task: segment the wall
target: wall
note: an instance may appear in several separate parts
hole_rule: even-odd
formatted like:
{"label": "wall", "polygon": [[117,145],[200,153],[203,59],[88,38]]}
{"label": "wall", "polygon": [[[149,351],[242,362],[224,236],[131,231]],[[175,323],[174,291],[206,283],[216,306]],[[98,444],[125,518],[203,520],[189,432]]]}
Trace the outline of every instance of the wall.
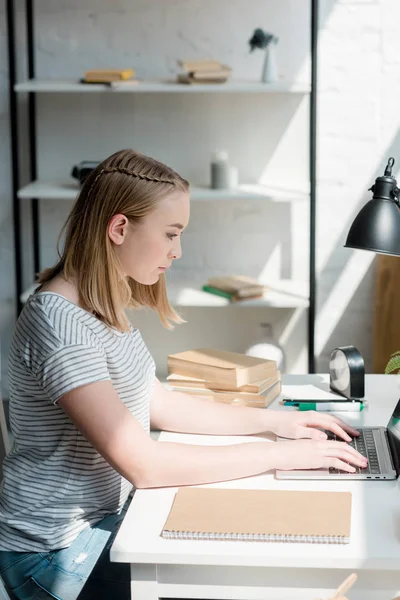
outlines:
{"label": "wall", "polygon": [[[73,163],[86,159],[100,159],[122,147],[134,147],[167,163],[196,185],[208,185],[211,152],[222,147],[227,149],[232,163],[237,165],[241,182],[265,181],[270,184],[286,183],[287,187],[305,189],[307,185],[307,95],[299,94],[113,94],[44,94],[38,97],[38,146],[39,176],[44,179],[66,179]],[[273,1],[257,0],[248,5],[242,1],[195,2],[120,2],[117,6],[104,3],[81,6],[71,1],[56,6],[51,2],[42,0],[37,3],[37,77],[79,77],[85,69],[105,65],[135,66],[138,78],[174,78],[178,70],[177,59],[211,56],[233,66],[233,78],[259,81],[264,56],[262,52],[249,53],[248,39],[257,25],[273,30],[279,38],[277,56],[282,80],[305,81],[308,76],[309,16],[297,2],[285,0],[280,8]],[[306,281],[308,268],[307,225],[308,205],[306,200],[297,204],[241,201],[192,202],[191,222],[183,238],[184,257],[174,266],[172,276],[201,284],[212,274],[235,272],[264,277],[268,282],[283,277]],[[255,310],[235,308],[227,309],[195,309],[181,310],[188,323],[170,332],[165,332],[154,315],[141,312],[132,314],[132,320],[141,330],[156,360],[161,375],[166,369],[166,353],[191,346],[210,345],[242,351],[256,338],[259,321],[273,321],[276,335],[285,335],[293,317],[293,310]],[[70,202],[49,201],[42,201],[42,264],[51,264],[55,258],[55,244],[59,228],[71,206]],[[288,369],[296,371],[306,369],[305,333],[306,315],[304,310],[288,341]],[[233,32],[221,36],[221,22],[224,32]]]}
{"label": "wall", "polygon": [[[317,251],[318,281],[317,349],[319,370],[325,371],[331,349],[337,345],[356,344],[364,355],[368,369],[371,364],[374,256],[341,249],[352,217],[368,196],[367,188],[382,171],[386,156],[397,155],[397,92],[400,54],[395,24],[399,22],[400,6],[393,0],[320,0]],[[213,96],[209,95],[123,96],[89,95],[43,95],[39,100],[39,171],[42,178],[67,176],[72,163],[85,159],[98,159],[123,146],[133,146],[171,165],[196,184],[207,184],[210,152],[225,147],[239,170],[242,181],[258,179],[304,189],[307,184],[307,99],[293,95]],[[258,80],[263,59],[261,51],[249,54],[247,41],[257,25],[278,34],[277,57],[282,77],[303,82],[309,77],[309,2],[260,0],[177,1],[91,2],[37,0],[37,74],[41,77],[79,77],[86,68],[108,65],[135,66],[139,77],[175,77],[177,59],[212,55],[234,67],[234,77]],[[308,216],[306,203],[235,202],[231,203],[193,203],[191,223],[183,241],[184,256],[177,267],[183,275],[200,280],[215,272],[247,270],[252,276],[262,273],[267,280],[279,277],[308,278]],[[274,321],[276,333],[287,348],[289,371],[300,372],[306,370],[306,316],[304,311],[230,309],[187,309],[182,312],[189,322],[170,333],[161,329],[154,315],[139,311],[134,318],[163,369],[167,351],[173,351],[190,342],[201,344],[205,340],[240,351],[249,343],[260,320]],[[54,241],[71,204],[42,201],[42,265],[54,261]],[[8,141],[1,135],[2,207],[6,232],[11,230],[10,215],[4,207],[9,196]],[[6,276],[2,275],[1,294],[12,272],[11,239],[5,243]],[[6,104],[5,77],[0,82],[0,108]],[[8,341],[8,329],[3,336]]]}
{"label": "wall", "polygon": [[320,39],[318,166],[318,217],[317,222],[319,287],[316,349],[320,357],[318,363],[320,371],[326,371],[330,352],[337,345],[355,344],[364,356],[367,370],[372,368],[372,336],[374,303],[375,257],[373,253],[344,249],[346,234],[353,219],[364,203],[372,197],[368,189],[373,184],[376,176],[383,174],[388,158],[393,155],[396,160],[394,172],[398,178],[400,163],[400,151],[398,98],[400,81],[400,41],[396,25],[400,18],[400,4],[394,0],[366,1],[344,0],[336,2],[321,2],[323,26]]}

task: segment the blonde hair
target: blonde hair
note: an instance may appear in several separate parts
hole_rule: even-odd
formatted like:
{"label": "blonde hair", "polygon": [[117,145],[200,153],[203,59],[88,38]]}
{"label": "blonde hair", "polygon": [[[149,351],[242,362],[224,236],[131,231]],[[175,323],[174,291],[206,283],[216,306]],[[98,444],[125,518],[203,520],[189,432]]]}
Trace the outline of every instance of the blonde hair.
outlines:
{"label": "blonde hair", "polygon": [[43,285],[62,273],[66,279],[74,278],[77,286],[80,306],[93,314],[110,326],[126,332],[129,328],[129,322],[124,309],[147,306],[158,312],[161,321],[165,327],[171,329],[174,323],[184,322],[171,306],[167,297],[165,275],[161,274],[159,279],[154,285],[145,285],[122,275],[121,268],[107,231],[110,219],[116,214],[122,213],[132,222],[137,223],[144,217],[154,211],[160,198],[176,190],[189,191],[189,183],[170,168],[156,160],[128,149],[115,153],[101,163],[85,180],[70,214],[61,231],[59,241],[64,233],[65,239],[62,253],[58,250],[59,259],[55,266],[46,269],[39,274],[38,282]]}

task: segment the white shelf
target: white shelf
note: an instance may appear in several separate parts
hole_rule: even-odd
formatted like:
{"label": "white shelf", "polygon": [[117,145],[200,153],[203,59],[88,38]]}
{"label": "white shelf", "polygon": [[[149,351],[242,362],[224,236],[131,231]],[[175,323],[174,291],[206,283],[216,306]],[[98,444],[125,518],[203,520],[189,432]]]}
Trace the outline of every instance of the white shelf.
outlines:
{"label": "white shelf", "polygon": [[[215,190],[205,187],[199,187],[195,186],[191,188],[191,199],[201,201],[246,199],[244,200],[262,199],[277,202],[291,202],[308,200],[308,194],[302,191],[290,190],[256,184],[244,184],[233,190]],[[79,192],[79,185],[73,178],[68,181],[47,181],[37,180],[25,186],[18,191],[18,197],[21,199],[39,198],[44,199],[67,200],[74,200]]]}
{"label": "white shelf", "polygon": [[237,307],[241,308],[252,307],[298,308],[299,307],[307,308],[309,305],[307,294],[306,286],[300,282],[296,282],[292,280],[283,280],[271,283],[267,292],[263,298],[248,300],[232,303],[227,299],[201,290],[202,283],[176,280],[171,271],[171,282],[167,278],[168,297],[173,305],[179,307]]}
{"label": "white shelf", "polygon": [[168,81],[158,80],[140,81],[135,84],[123,85],[113,88],[103,84],[81,84],[78,80],[72,79],[68,80],[48,79],[33,79],[14,85],[15,92],[65,93],[182,93],[201,93],[208,92],[231,93],[298,93],[305,94],[310,92],[310,85],[306,83],[296,83],[280,82],[269,84],[253,81],[237,81],[233,80],[223,84],[198,84],[190,85],[177,83],[173,80]]}
{"label": "white shelf", "polygon": [[[217,296],[201,290],[201,284],[193,284],[188,281],[180,281],[175,280],[167,283],[168,295],[171,304],[177,307],[223,307],[230,306],[243,308],[250,307],[296,308],[307,308],[309,304],[304,284],[290,280],[282,280],[271,284],[270,289],[266,294],[264,298],[249,300],[233,303],[223,297]],[[29,297],[35,290],[36,286],[32,285],[26,291],[21,294],[20,299],[22,303],[25,303]]]}

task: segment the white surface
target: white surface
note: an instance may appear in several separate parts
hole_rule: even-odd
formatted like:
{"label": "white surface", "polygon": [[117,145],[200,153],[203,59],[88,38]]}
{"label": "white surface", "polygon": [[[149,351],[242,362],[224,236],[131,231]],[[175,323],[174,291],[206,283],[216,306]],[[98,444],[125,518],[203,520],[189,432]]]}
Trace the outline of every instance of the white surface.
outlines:
{"label": "white surface", "polygon": [[285,385],[285,398],[290,399],[308,399],[312,401],[318,400],[343,400],[343,396],[335,393],[325,388],[328,387],[324,384],[319,385],[311,384],[306,384],[301,386],[295,385]]}
{"label": "white surface", "polygon": [[[246,200],[257,199],[263,199],[268,201],[277,202],[307,201],[309,195],[304,192],[293,190],[288,190],[255,184],[243,184],[232,190],[216,190],[206,187],[191,186],[191,200],[236,200],[241,199]],[[49,181],[37,180],[26,185],[17,192],[20,199],[29,199],[34,198],[64,200],[74,200],[79,192],[79,186],[75,180],[71,178],[69,181]]]}
{"label": "white surface", "polygon": [[210,306],[249,307],[258,307],[263,306],[285,308],[308,307],[308,301],[305,286],[299,282],[288,280],[282,280],[275,282],[271,282],[270,288],[262,299],[245,300],[233,303],[227,299],[201,290],[201,286],[203,282],[193,282],[180,280],[174,278],[174,273],[171,271],[171,281],[167,281],[168,295],[171,303],[177,306]]}
{"label": "white surface", "polygon": [[[137,491],[111,550],[111,559],[115,561],[137,563],[132,570],[133,581],[143,565],[158,565],[152,581],[153,598],[157,597],[154,591],[157,578],[161,585],[157,588],[159,595],[174,593],[176,597],[265,598],[289,598],[290,574],[303,580],[304,595],[317,585],[324,589],[332,587],[333,575],[354,570],[359,573],[365,594],[378,585],[393,590],[400,587],[400,495],[398,482],[294,481],[277,481],[269,474],[236,481],[216,484],[212,487],[223,487],[257,489],[318,490],[350,491],[352,495],[352,518],[351,541],[349,545],[232,542],[214,542],[165,540],[159,536],[172,504],[176,488]],[[366,379],[366,398],[370,407],[352,420],[359,424],[386,425],[399,396],[399,379],[395,376],[369,375]],[[205,436],[197,436],[162,433],[160,440],[202,444],[225,444],[257,440],[258,438]],[[283,378],[283,394],[295,386],[299,395],[302,386],[317,385],[328,391],[327,376],[288,376]],[[207,591],[201,584],[215,583],[222,586],[223,576],[227,576],[234,578],[224,582],[226,587]],[[256,583],[261,576],[266,578],[262,594]],[[381,591],[374,596],[363,595],[363,598],[383,598]],[[305,588],[304,576],[308,576],[310,590]],[[372,584],[367,581],[373,569]],[[253,567],[250,575],[246,567]],[[131,589],[136,589],[134,580]],[[227,567],[235,567],[234,572]]]}
{"label": "white surface", "polygon": [[[270,290],[262,298],[231,303],[228,299],[203,291],[200,283],[196,284],[190,282],[176,281],[168,284],[168,296],[172,305],[179,307],[242,307],[240,308],[257,307],[296,308],[300,307],[304,308],[308,306],[308,301],[307,297],[301,288],[305,288],[300,283],[288,280],[283,280],[274,283]],[[21,302],[24,304],[37,287],[32,285],[21,294]]]}
{"label": "white surface", "polygon": [[172,80],[168,81],[157,80],[151,81],[140,81],[136,84],[114,88],[99,84],[82,84],[77,80],[59,80],[55,79],[41,80],[34,79],[16,84],[15,91],[19,92],[86,93],[205,93],[288,93],[307,93],[311,90],[309,84],[280,82],[276,83],[262,83],[255,81],[230,81],[225,84],[199,84],[193,85],[179,84]]}

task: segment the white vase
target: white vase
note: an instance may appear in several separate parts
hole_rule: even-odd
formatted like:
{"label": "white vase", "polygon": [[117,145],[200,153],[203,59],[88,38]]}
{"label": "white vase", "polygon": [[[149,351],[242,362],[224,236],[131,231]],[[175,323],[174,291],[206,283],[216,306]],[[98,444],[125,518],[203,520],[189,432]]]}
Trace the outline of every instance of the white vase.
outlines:
{"label": "white vase", "polygon": [[275,44],[273,40],[268,46],[266,50],[265,58],[263,67],[262,78],[262,83],[273,83],[278,81],[278,71],[276,59]]}

